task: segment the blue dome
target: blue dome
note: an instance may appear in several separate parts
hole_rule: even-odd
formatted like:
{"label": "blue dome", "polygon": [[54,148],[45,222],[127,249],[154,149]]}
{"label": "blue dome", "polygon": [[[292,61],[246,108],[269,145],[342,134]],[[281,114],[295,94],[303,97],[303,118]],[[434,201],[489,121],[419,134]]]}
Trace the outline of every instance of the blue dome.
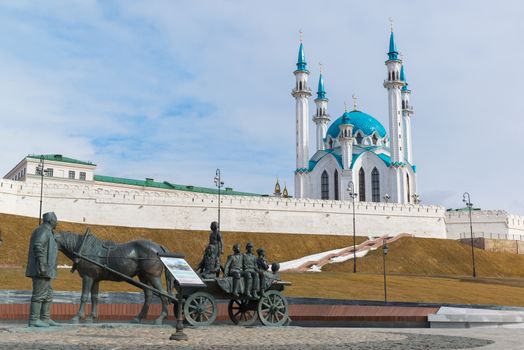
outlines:
{"label": "blue dome", "polygon": [[386,131],[383,125],[373,117],[371,115],[364,113],[360,111],[355,110],[350,112],[346,112],[340,117],[332,123],[328,130],[327,134],[333,138],[336,138],[339,134],[340,129],[338,128],[342,124],[350,124],[354,125],[353,132],[353,136],[359,130],[363,132],[365,137],[371,135],[376,131],[380,137],[386,137]]}

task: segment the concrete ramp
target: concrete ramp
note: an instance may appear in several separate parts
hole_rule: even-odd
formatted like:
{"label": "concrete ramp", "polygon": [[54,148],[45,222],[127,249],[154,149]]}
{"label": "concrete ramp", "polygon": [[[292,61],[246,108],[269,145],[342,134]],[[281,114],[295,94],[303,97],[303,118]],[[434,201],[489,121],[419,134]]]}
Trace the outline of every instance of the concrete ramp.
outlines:
{"label": "concrete ramp", "polygon": [[284,262],[280,264],[280,271],[293,272],[321,272],[322,267],[327,264],[334,263],[338,263],[353,259],[354,255],[358,258],[364,257],[370,251],[380,248],[385,242],[388,244],[404,237],[411,237],[414,235],[406,234],[398,234],[400,235],[392,236],[384,235],[379,237],[371,238],[355,247],[355,254],[352,246],[323,252]]}
{"label": "concrete ramp", "polygon": [[483,309],[470,308],[444,307],[440,308],[437,313],[428,315],[428,320],[431,328],[462,328],[485,327],[522,328],[524,328],[524,310],[505,310]]}

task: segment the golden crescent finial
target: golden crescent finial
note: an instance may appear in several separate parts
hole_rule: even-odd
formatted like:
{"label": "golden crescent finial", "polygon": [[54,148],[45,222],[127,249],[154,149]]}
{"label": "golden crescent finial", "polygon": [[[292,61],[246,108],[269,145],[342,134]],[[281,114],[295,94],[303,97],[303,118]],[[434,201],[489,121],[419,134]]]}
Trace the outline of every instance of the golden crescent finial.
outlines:
{"label": "golden crescent finial", "polygon": [[320,75],[321,74],[323,73],[323,66],[321,62],[319,62]]}
{"label": "golden crescent finial", "polygon": [[352,94],[353,104],[353,110],[357,110],[357,96],[354,94]]}
{"label": "golden crescent finial", "polygon": [[344,108],[345,112],[348,112],[347,103],[348,102],[344,101]]}
{"label": "golden crescent finial", "polygon": [[390,27],[391,32],[393,32],[393,23],[394,21],[392,17],[389,17]]}
{"label": "golden crescent finial", "polygon": [[300,40],[299,38],[301,44],[303,41],[303,32],[301,28],[299,31]]}

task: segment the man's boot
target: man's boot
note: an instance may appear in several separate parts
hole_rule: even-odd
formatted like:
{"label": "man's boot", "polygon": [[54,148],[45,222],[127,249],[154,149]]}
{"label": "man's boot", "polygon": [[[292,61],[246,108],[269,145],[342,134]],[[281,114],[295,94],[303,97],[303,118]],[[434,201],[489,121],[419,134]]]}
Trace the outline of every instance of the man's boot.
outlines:
{"label": "man's boot", "polygon": [[52,320],[50,317],[51,302],[44,302],[42,304],[40,316],[40,320],[46,323],[50,326],[60,326],[62,325]]}
{"label": "man's boot", "polygon": [[251,293],[253,281],[252,278],[250,278],[246,280],[245,294],[248,298],[252,298],[253,297]]}
{"label": "man's boot", "polygon": [[49,327],[49,324],[45,322],[40,319],[40,316],[42,305],[40,302],[34,302],[32,301],[30,305],[29,316],[29,321],[28,326],[31,327]]}
{"label": "man's boot", "polygon": [[233,295],[238,298],[239,296],[239,291],[238,293],[239,285],[239,279],[237,278],[233,278]]}
{"label": "man's boot", "polygon": [[252,297],[256,299],[259,299],[260,297],[258,293],[259,287],[259,282],[258,278],[255,278],[252,289]]}

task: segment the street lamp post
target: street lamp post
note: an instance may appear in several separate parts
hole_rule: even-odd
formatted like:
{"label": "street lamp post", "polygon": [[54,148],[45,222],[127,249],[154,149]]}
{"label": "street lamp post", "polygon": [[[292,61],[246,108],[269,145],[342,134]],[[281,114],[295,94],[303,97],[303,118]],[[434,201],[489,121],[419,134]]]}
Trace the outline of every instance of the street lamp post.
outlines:
{"label": "street lamp post", "polygon": [[386,193],[383,197],[384,200],[386,204],[388,203],[391,197],[390,196],[390,195]]}
{"label": "street lamp post", "polygon": [[418,204],[417,205],[420,203],[420,196],[418,194],[414,194],[410,197],[412,197],[414,204]]}
{"label": "street lamp post", "polygon": [[220,169],[217,168],[216,171],[216,175],[214,179],[215,185],[217,186],[218,190],[218,228],[220,231],[220,223],[221,219],[220,215],[221,201],[220,195],[221,197],[221,188],[223,187],[224,183],[225,182],[221,181],[221,174]]}
{"label": "street lamp post", "polygon": [[472,261],[472,272],[473,278],[476,278],[475,258],[474,251],[474,243],[472,225],[472,209],[473,205],[471,202],[470,194],[466,191],[463,195],[463,201],[466,205],[468,209],[469,214],[470,232],[471,241]]}
{"label": "street lamp post", "polygon": [[357,195],[354,190],[354,185],[353,181],[350,181],[348,185],[347,192],[348,190],[349,195],[352,200],[353,225],[353,264],[353,272],[356,273],[356,243],[355,228],[356,224],[355,217],[355,199]]}
{"label": "street lamp post", "polygon": [[387,303],[387,289],[386,270],[386,256],[388,252],[388,247],[386,242],[386,238],[384,238],[383,243],[383,265],[384,285],[384,303]]}
{"label": "street lamp post", "polygon": [[48,171],[44,169],[44,157],[43,154],[40,158],[40,162],[36,169],[37,170],[37,174],[40,174],[41,178],[40,198],[39,213],[39,225],[41,224],[42,216],[43,193],[43,186],[44,176]]}

